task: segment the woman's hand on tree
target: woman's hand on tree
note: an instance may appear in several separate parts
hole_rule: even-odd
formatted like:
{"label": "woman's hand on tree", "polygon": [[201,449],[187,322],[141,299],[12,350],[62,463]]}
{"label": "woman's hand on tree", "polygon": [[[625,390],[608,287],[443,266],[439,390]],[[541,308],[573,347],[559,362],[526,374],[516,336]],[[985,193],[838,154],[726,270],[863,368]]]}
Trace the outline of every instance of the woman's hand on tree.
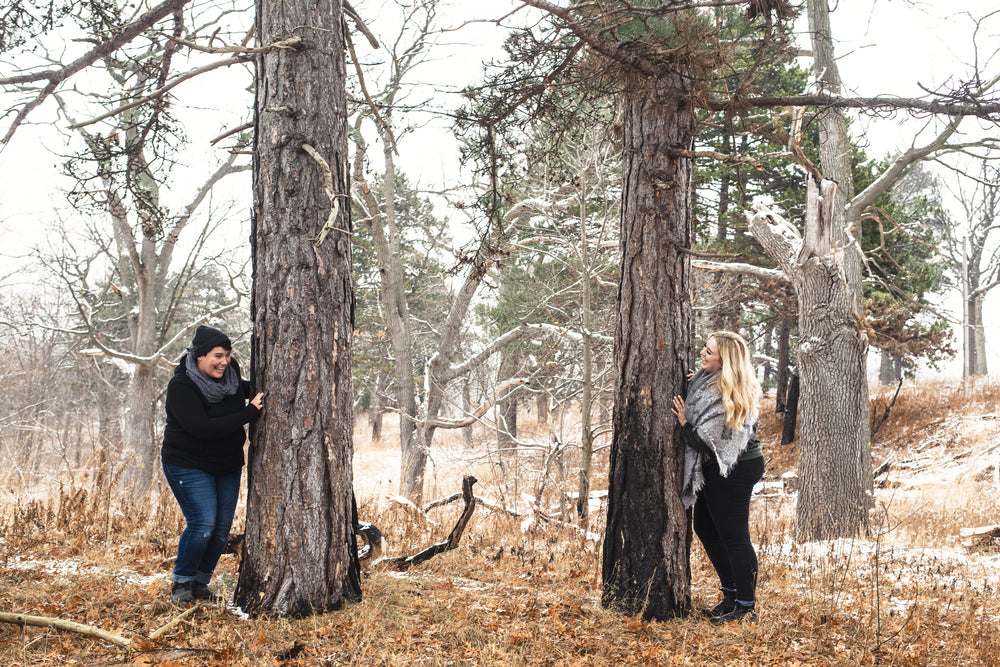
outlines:
{"label": "woman's hand on tree", "polygon": [[684,426],[687,422],[685,415],[685,409],[686,405],[684,399],[679,396],[675,396],[673,399],[673,407],[671,411],[677,418],[681,426]]}
{"label": "woman's hand on tree", "polygon": [[263,392],[257,394],[250,400],[250,404],[257,408],[259,410],[263,411],[263,402],[262,400],[264,396]]}

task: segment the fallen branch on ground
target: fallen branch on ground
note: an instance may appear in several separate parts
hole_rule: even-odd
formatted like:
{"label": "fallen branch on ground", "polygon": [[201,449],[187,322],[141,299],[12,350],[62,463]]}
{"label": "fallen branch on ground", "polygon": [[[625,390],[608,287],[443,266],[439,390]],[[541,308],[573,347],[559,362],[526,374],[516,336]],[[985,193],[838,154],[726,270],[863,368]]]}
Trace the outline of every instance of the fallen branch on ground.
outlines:
{"label": "fallen branch on ground", "polygon": [[187,618],[203,607],[199,604],[196,604],[183,612],[172,620],[149,635],[149,639],[155,640],[170,630],[178,625]]}
{"label": "fallen branch on ground", "polygon": [[131,648],[132,641],[96,627],[58,618],[4,612],[0,612],[0,622],[4,622],[23,626],[50,627],[97,638],[111,643],[123,648]]}
{"label": "fallen branch on ground", "polygon": [[972,549],[978,549],[995,548],[1000,542],[1000,525],[990,525],[992,526],[970,527],[965,527],[960,529],[960,536],[965,547]]}
{"label": "fallen branch on ground", "polygon": [[380,560],[374,565],[380,569],[393,569],[397,571],[405,571],[413,565],[422,563],[443,552],[455,549],[458,545],[465,528],[471,518],[476,505],[476,499],[472,490],[474,483],[478,480],[470,475],[463,477],[463,487],[462,494],[465,504],[463,511],[447,539],[432,545],[412,556]]}
{"label": "fallen branch on ground", "polygon": [[399,495],[392,495],[388,497],[389,502],[396,504],[409,514],[436,528],[439,527],[439,524],[430,519],[427,514],[409,499]]}

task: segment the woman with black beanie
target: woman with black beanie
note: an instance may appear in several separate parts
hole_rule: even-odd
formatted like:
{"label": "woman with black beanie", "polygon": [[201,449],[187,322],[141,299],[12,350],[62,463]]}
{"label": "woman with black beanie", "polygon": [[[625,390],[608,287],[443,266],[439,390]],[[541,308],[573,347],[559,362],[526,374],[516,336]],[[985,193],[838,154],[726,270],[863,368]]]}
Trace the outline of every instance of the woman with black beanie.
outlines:
{"label": "woman with black beanie", "polygon": [[220,599],[208,586],[217,563],[227,544],[239,494],[246,424],[256,419],[262,410],[262,392],[248,401],[250,389],[249,383],[241,379],[238,365],[231,355],[232,346],[229,338],[220,330],[203,325],[198,327],[187,353],[180,360],[168,385],[165,399],[166,419],[161,456],[164,474],[188,524],[180,537],[170,598],[174,604],[183,605],[196,600],[216,601]]}

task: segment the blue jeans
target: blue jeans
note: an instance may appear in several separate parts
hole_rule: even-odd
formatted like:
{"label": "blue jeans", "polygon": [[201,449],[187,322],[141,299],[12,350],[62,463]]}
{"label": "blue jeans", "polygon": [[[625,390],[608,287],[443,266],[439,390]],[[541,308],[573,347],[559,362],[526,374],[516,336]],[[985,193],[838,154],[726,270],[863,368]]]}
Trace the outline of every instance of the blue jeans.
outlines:
{"label": "blue jeans", "polygon": [[185,518],[187,525],[180,538],[172,580],[177,583],[198,582],[208,585],[219,559],[226,548],[239,496],[241,471],[218,476],[198,469],[181,467],[163,463],[164,474]]}

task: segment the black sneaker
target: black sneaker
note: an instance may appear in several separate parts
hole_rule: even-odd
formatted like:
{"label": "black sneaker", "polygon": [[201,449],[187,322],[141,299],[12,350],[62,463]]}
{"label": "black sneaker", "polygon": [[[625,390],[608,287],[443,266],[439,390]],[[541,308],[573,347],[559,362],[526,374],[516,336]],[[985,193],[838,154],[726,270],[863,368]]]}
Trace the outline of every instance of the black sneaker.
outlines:
{"label": "black sneaker", "polygon": [[724,614],[710,618],[710,621],[714,624],[723,624],[735,622],[742,623],[756,621],[756,615],[755,606],[746,606],[736,601],[734,610]]}
{"label": "black sneaker", "polygon": [[208,585],[195,581],[192,586],[193,599],[207,601],[215,603],[219,602],[222,598],[211,589]]}
{"label": "black sneaker", "polygon": [[175,605],[182,606],[190,604],[194,601],[195,597],[193,587],[194,582],[174,582],[171,589],[170,596],[171,603]]}

